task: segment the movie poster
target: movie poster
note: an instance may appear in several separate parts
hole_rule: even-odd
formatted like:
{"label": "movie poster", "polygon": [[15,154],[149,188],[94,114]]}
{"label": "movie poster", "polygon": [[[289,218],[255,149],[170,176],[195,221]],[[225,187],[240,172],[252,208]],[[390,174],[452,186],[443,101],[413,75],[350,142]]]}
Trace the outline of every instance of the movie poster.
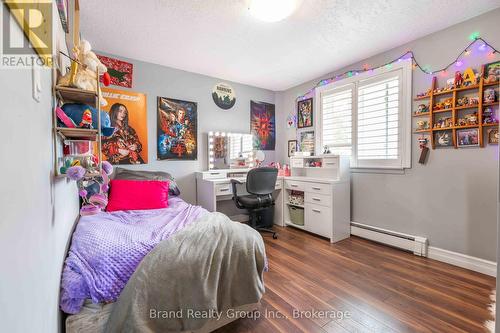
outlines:
{"label": "movie poster", "polygon": [[148,163],[147,110],[146,94],[108,88],[104,86],[102,93],[108,104],[101,109],[109,113],[111,121],[111,126],[115,128],[115,132],[111,137],[103,138],[102,143],[103,160],[107,160],[112,164],[144,164]]}
{"label": "movie poster", "polygon": [[[123,87],[132,88],[133,64],[125,61],[100,55],[96,55],[102,63],[102,64],[107,67],[107,71],[110,76],[111,80],[111,84],[114,85]],[[102,76],[100,80],[102,83]]]}
{"label": "movie poster", "polygon": [[197,103],[169,98],[158,97],[157,145],[157,155],[159,160],[169,159],[180,160],[197,160]]}
{"label": "movie poster", "polygon": [[275,105],[267,103],[251,101],[250,119],[251,133],[253,136],[254,143],[253,145],[254,149],[263,150],[275,150],[276,133],[275,120]]}

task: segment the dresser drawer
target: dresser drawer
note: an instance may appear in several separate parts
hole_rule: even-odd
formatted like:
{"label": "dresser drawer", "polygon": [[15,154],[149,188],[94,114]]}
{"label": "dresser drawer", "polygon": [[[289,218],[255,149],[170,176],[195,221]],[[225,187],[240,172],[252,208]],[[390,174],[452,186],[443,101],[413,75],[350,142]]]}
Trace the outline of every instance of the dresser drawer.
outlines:
{"label": "dresser drawer", "polygon": [[306,187],[305,191],[308,192],[316,194],[331,195],[332,191],[332,188],[330,184],[316,183],[306,183]]}
{"label": "dresser drawer", "polygon": [[305,191],[306,187],[306,183],[298,181],[290,180],[285,180],[285,188],[288,189],[301,191]]}
{"label": "dresser drawer", "polygon": [[305,229],[310,232],[326,237],[331,238],[333,231],[332,208],[315,204],[306,203],[305,208]]}
{"label": "dresser drawer", "polygon": [[332,207],[332,196],[330,195],[319,194],[317,193],[305,192],[304,199],[306,203],[308,203],[320,205],[330,207]]}
{"label": "dresser drawer", "polygon": [[324,159],[323,157],[322,166],[324,168],[338,168],[339,164],[339,158],[337,157],[325,157]]}
{"label": "dresser drawer", "polygon": [[207,171],[202,173],[202,179],[217,179],[226,178],[227,176],[227,172],[225,171],[220,171],[215,170],[211,171]]}
{"label": "dresser drawer", "polygon": [[232,194],[232,189],[231,184],[216,184],[215,187],[215,194],[218,195],[225,195]]}

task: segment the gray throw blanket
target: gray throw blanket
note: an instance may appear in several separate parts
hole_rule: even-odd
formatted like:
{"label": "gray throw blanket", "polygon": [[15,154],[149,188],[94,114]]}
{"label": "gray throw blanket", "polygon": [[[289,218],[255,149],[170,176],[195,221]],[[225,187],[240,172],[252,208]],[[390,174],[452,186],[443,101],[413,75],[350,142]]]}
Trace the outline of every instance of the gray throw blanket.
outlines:
{"label": "gray throw blanket", "polygon": [[114,306],[106,327],[106,332],[156,332],[187,331],[199,329],[210,319],[217,319],[217,315],[228,309],[247,304],[259,302],[264,292],[263,273],[266,262],[264,243],[259,233],[246,225],[232,221],[225,215],[218,213],[208,213],[170,238],[158,244],[142,261],[128,282]]}

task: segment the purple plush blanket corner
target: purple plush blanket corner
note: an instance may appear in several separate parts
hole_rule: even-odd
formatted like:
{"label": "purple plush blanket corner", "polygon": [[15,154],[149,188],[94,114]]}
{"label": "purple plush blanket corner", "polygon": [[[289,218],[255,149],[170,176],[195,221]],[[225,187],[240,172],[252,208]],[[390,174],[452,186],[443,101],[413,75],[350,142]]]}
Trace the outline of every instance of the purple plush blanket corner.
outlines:
{"label": "purple plush blanket corner", "polygon": [[85,299],[91,299],[95,303],[116,301],[121,292],[143,258],[160,242],[170,237],[175,233],[196,220],[206,212],[202,207],[190,205],[179,198],[174,197],[169,199],[169,208],[154,210],[130,211],[122,211],[110,213],[100,213],[96,215],[81,217],[74,232],[70,249],[62,273],[60,306],[63,311],[70,314],[74,314],[80,311]]}

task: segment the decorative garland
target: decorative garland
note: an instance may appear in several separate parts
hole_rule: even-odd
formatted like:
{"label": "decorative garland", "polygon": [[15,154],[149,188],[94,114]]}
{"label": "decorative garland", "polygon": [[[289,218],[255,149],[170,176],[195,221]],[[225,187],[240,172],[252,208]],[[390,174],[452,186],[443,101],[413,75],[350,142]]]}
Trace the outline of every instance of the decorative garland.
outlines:
{"label": "decorative garland", "polygon": [[496,48],[480,37],[478,33],[472,33],[469,37],[472,41],[467,46],[453,61],[443,68],[438,70],[432,71],[426,66],[421,66],[418,62],[412,50],[407,51],[397,58],[382,65],[374,67],[369,67],[366,63],[362,69],[349,70],[341,74],[339,74],[329,78],[320,80],[314,87],[310,89],[304,94],[297,97],[296,101],[304,100],[317,88],[324,85],[346,77],[351,77],[360,73],[373,71],[383,67],[390,69],[393,63],[408,59],[412,59],[413,65],[413,69],[417,68],[424,73],[429,75],[433,75],[437,73],[441,73],[445,74],[450,67],[454,65],[461,66],[462,62],[460,60],[463,54],[467,56],[471,54],[470,48],[479,41],[483,42],[479,48],[483,52],[489,47],[491,50],[487,57],[493,57],[496,53],[500,53]]}

